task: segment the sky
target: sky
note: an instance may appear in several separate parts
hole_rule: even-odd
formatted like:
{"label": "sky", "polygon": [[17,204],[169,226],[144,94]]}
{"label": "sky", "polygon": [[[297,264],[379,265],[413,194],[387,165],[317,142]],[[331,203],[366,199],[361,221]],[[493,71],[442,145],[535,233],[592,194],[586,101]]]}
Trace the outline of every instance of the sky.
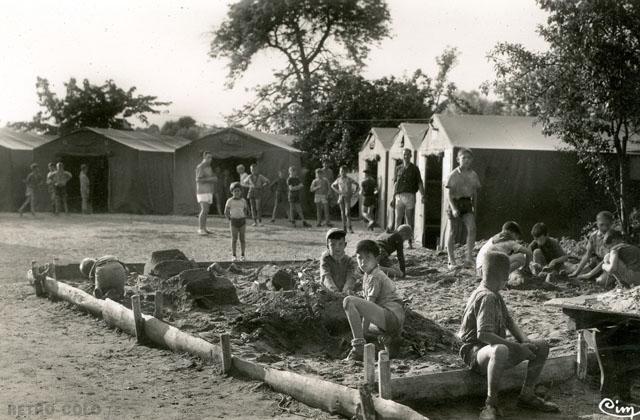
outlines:
{"label": "sky", "polygon": [[[63,83],[73,76],[80,81],[85,78],[97,85],[111,78],[120,88],[135,86],[140,94],[159,96],[158,100],[173,102],[161,115],[149,115],[150,122],[158,124],[187,115],[202,123],[223,126],[225,116],[251,99],[253,85],[270,81],[281,61],[276,53],[261,53],[241,80],[230,90],[225,85],[227,70],[225,60],[209,58],[208,53],[213,31],[225,18],[229,0],[113,0],[100,2],[69,0],[0,0],[3,12],[0,16],[0,127],[11,121],[30,120],[38,110],[35,83],[38,76],[47,78],[58,95],[64,92]],[[435,58],[449,45],[460,50],[459,62],[449,78],[462,90],[477,89],[482,82],[493,78],[493,70],[486,58],[487,52],[499,41],[517,42],[537,51],[546,47],[536,32],[536,26],[543,23],[546,17],[533,0],[388,0],[391,16],[391,37],[372,47],[364,75],[371,78],[409,74],[421,67],[428,75],[436,72]]]}

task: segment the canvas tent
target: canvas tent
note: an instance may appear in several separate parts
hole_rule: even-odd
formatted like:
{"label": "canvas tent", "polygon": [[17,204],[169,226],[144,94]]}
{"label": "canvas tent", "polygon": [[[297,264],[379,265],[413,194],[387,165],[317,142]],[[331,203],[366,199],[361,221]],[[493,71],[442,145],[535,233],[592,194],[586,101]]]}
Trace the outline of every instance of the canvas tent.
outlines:
{"label": "canvas tent", "polygon": [[[429,247],[444,246],[448,219],[445,211],[449,203],[445,202],[444,185],[447,175],[458,165],[454,158],[461,147],[472,149],[474,157],[473,167],[478,174],[483,185],[480,191],[476,210],[478,238],[487,238],[499,231],[502,224],[509,220],[518,221],[525,232],[529,232],[533,224],[539,221],[545,222],[554,236],[568,235],[577,236],[583,227],[594,218],[598,211],[612,208],[611,203],[593,183],[578,163],[574,153],[562,151],[563,145],[558,138],[543,136],[540,126],[534,126],[534,117],[463,115],[435,115],[418,153],[418,165],[426,185],[425,205],[419,205],[417,210],[415,240]],[[638,155],[633,157],[632,168],[637,164]],[[633,181],[635,191],[639,190],[637,181]]]}
{"label": "canvas tent", "polygon": [[[83,128],[64,135],[34,150],[35,158],[42,168],[46,168],[48,162],[62,162],[73,177],[67,187],[69,202],[72,212],[80,208],[79,183],[78,178],[80,165],[85,162],[89,167],[89,177],[91,181],[92,201],[94,212],[117,212],[147,214],[168,214],[172,212],[173,194],[174,150],[189,143],[187,139],[144,132],[97,128]],[[41,203],[49,203],[47,193],[43,189]]]}
{"label": "canvas tent", "polygon": [[[25,198],[25,185],[23,182],[30,170],[30,164],[33,163],[33,149],[53,139],[53,136],[42,136],[30,133],[15,131],[9,128],[0,128],[0,211],[14,211],[21,205]],[[41,167],[41,173],[44,173],[46,169]]]}
{"label": "canvas tent", "polygon": [[358,173],[361,180],[364,175],[365,168],[373,171],[378,184],[378,204],[376,216],[376,220],[380,226],[386,226],[387,209],[386,202],[387,192],[389,191],[388,176],[390,162],[389,161],[389,151],[399,131],[399,128],[387,128],[373,127],[369,132],[358,154]]}
{"label": "canvas tent", "polygon": [[[195,168],[201,160],[201,152],[210,151],[213,155],[212,166],[229,172],[231,182],[238,179],[235,167],[239,164],[244,164],[248,173],[250,163],[258,163],[261,173],[271,180],[276,178],[280,169],[287,171],[289,166],[300,168],[300,151],[291,146],[294,140],[294,136],[278,135],[253,131],[241,128],[230,127],[204,136],[181,148],[176,151],[176,172],[174,182],[174,212],[178,214],[194,214],[198,212],[198,205],[196,201],[195,182]],[[268,193],[263,199],[263,213],[271,212],[272,196]],[[210,211],[215,212],[215,204]]]}

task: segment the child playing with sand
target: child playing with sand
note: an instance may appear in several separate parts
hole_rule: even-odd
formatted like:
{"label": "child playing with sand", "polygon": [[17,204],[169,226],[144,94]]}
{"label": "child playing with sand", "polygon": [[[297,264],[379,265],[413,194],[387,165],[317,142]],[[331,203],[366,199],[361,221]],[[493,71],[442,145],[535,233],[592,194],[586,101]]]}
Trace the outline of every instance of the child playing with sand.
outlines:
{"label": "child playing with sand", "polygon": [[127,280],[127,275],[128,271],[125,265],[113,256],[108,255],[97,259],[90,258],[86,258],[82,260],[79,266],[80,272],[92,282],[94,283],[94,296],[99,299],[104,299],[109,298],[120,302],[124,296],[124,287]]}
{"label": "child playing with sand", "polygon": [[352,347],[346,360],[362,360],[365,342],[364,333],[369,330],[370,324],[374,325],[385,334],[384,341],[388,343],[398,343],[405,318],[405,313],[402,300],[397,295],[395,285],[378,266],[379,248],[375,241],[369,240],[361,240],[356,247],[356,259],[359,267],[363,272],[363,298],[355,296],[346,296],[343,301],[343,306],[353,334]]}
{"label": "child playing with sand", "polygon": [[326,178],[324,178],[324,170],[320,168],[315,170],[315,177],[310,186],[310,192],[314,193],[314,202],[316,207],[317,223],[317,227],[322,226],[322,215],[324,211],[325,222],[327,227],[331,227],[329,212],[329,206],[328,197],[330,189],[330,185]]}
{"label": "child playing with sand", "polygon": [[508,221],[502,227],[501,232],[495,235],[486,242],[481,248],[478,253],[476,261],[476,269],[478,277],[482,277],[482,266],[485,255],[489,252],[500,252],[508,255],[510,262],[510,272],[521,269],[529,272],[529,265],[532,260],[532,253],[530,249],[520,243],[522,235],[520,226],[515,221]]}
{"label": "child playing with sand", "polygon": [[246,201],[242,196],[243,191],[240,182],[235,182],[230,185],[230,190],[232,197],[227,200],[224,211],[225,217],[230,221],[230,229],[232,240],[232,261],[237,261],[237,257],[236,250],[238,239],[240,240],[241,254],[240,260],[245,262],[245,242],[246,218],[248,215],[248,206]]}
{"label": "child playing with sand", "polygon": [[547,227],[543,222],[538,222],[532,227],[531,234],[534,240],[529,245],[532,255],[531,272],[540,277],[545,277],[547,282],[552,282],[557,275],[562,275],[566,273],[566,268],[565,264],[568,259],[568,256],[560,245],[558,240],[549,236]]}
{"label": "child playing with sand", "polygon": [[350,215],[351,203],[351,197],[358,194],[359,186],[356,182],[347,175],[347,167],[341,165],[338,178],[331,184],[331,188],[338,196],[338,202],[340,209],[343,229],[352,233],[354,232],[351,225]]}
{"label": "child playing with sand", "polygon": [[626,243],[624,240],[623,234],[619,231],[613,229],[605,234],[604,243],[611,250],[605,257],[602,265],[602,269],[617,281],[618,284],[623,287],[634,287],[640,285],[640,248]]}
{"label": "child playing with sand", "polygon": [[323,253],[320,259],[320,277],[323,285],[328,289],[334,292],[351,293],[355,285],[355,280],[357,265],[354,259],[350,257],[345,253],[346,244],[346,232],[341,229],[333,228],[328,231],[325,237],[327,249]]}
{"label": "child playing with sand", "polygon": [[606,280],[607,274],[603,272],[602,267],[604,257],[608,252],[607,246],[604,243],[604,237],[612,228],[614,217],[612,213],[608,211],[600,211],[596,217],[596,225],[597,229],[592,232],[588,237],[587,248],[581,260],[569,277],[575,277],[581,280],[589,280],[596,276],[600,277],[595,281],[599,284],[606,284]]}
{"label": "child playing with sand", "polygon": [[[406,267],[404,255],[404,242],[412,240],[413,234],[412,226],[404,224],[399,226],[396,230],[391,233],[384,232],[376,238],[376,242],[379,248],[379,256],[378,261],[381,269],[388,277],[404,277],[406,274]],[[389,257],[396,252],[399,266],[399,270],[393,267]]]}
{"label": "child playing with sand", "polygon": [[[535,395],[534,389],[548,356],[549,346],[544,340],[530,341],[513,320],[500,293],[507,283],[509,270],[511,264],[507,255],[503,253],[490,251],[485,254],[483,262],[483,272],[482,283],[471,295],[467,301],[459,334],[462,342],[460,356],[468,367],[476,373],[487,376],[488,391],[485,406],[480,415],[481,420],[494,420],[499,415],[498,398],[501,380],[506,369],[512,368],[524,361],[528,361],[527,372],[518,400],[518,406],[544,412],[558,412],[558,406]],[[507,340],[506,335],[508,330],[516,341]]]}

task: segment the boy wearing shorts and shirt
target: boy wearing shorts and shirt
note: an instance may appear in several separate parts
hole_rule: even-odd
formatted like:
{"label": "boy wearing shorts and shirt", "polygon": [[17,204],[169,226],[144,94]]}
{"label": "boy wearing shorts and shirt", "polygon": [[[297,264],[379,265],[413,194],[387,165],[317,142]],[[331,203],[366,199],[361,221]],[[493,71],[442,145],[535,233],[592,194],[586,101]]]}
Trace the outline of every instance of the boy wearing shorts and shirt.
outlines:
{"label": "boy wearing shorts and shirt", "polygon": [[22,216],[25,209],[29,205],[31,214],[35,217],[35,194],[37,186],[42,183],[42,177],[40,176],[40,172],[36,163],[33,163],[30,165],[31,171],[23,182],[25,183],[25,200],[19,209],[20,216]]}
{"label": "boy wearing shorts and shirt", "polygon": [[606,255],[602,266],[603,270],[616,280],[619,285],[626,288],[633,287],[640,285],[640,248],[629,244],[625,243],[622,233],[616,230],[611,230],[605,235],[604,242],[610,249],[610,252]]}
{"label": "boy wearing shorts and shirt", "polygon": [[346,232],[340,229],[334,228],[328,231],[325,237],[327,249],[323,253],[320,259],[320,276],[322,284],[328,289],[334,292],[348,294],[352,292],[355,285],[355,279],[357,264],[354,259],[345,254],[346,240]]}
{"label": "boy wearing shorts and shirt", "polygon": [[508,255],[510,262],[510,273],[521,268],[527,272],[529,269],[529,265],[532,259],[532,254],[529,248],[519,243],[521,236],[521,230],[519,225],[513,221],[509,221],[504,224],[500,233],[496,234],[485,243],[481,248],[478,253],[476,261],[476,270],[479,277],[482,277],[482,266],[485,255],[489,252],[500,252]]}
{"label": "boy wearing shorts and shirt", "polygon": [[327,228],[331,226],[329,212],[328,196],[330,188],[329,182],[324,177],[323,169],[316,169],[315,172],[316,177],[312,182],[310,186],[310,192],[314,193],[314,202],[316,206],[317,222],[317,227],[322,226],[322,212],[324,211],[325,220]]}
{"label": "boy wearing shorts and shirt", "polygon": [[208,151],[202,151],[202,160],[197,166],[195,171],[196,191],[197,200],[200,207],[200,211],[198,217],[199,224],[198,235],[204,236],[212,233],[206,229],[206,224],[210,206],[213,201],[214,175],[211,166],[212,154]]}
{"label": "boy wearing shorts and shirt", "polygon": [[79,268],[82,274],[95,284],[94,296],[99,299],[109,298],[120,302],[124,296],[124,287],[127,280],[127,275],[128,271],[123,263],[119,261],[116,257],[107,255],[96,260],[91,258],[86,258],[81,261]]}
{"label": "boy wearing shorts and shirt", "polygon": [[[588,280],[596,276],[600,277],[595,281],[599,284],[606,284],[608,274],[602,271],[602,266],[604,257],[609,251],[607,247],[604,243],[604,238],[606,234],[612,228],[614,217],[612,213],[607,211],[601,211],[596,218],[596,223],[597,229],[588,236],[587,249],[580,262],[575,269],[569,276],[582,280]],[[582,273],[586,267],[587,272]]]}
{"label": "boy wearing shorts and shirt", "polygon": [[236,250],[237,241],[240,240],[241,252],[241,260],[245,262],[245,242],[246,220],[248,213],[248,206],[246,201],[242,196],[242,187],[240,182],[235,182],[230,185],[230,190],[232,197],[227,200],[224,212],[226,217],[230,223],[230,229],[232,240],[232,261],[237,261]]}
{"label": "boy wearing shorts and shirt", "polygon": [[453,269],[457,267],[454,251],[455,251],[455,230],[453,224],[462,222],[465,225],[467,234],[466,247],[466,256],[465,267],[470,268],[474,267],[473,255],[472,255],[476,237],[476,225],[474,211],[477,201],[477,193],[481,185],[478,175],[472,168],[473,156],[471,150],[462,148],[457,152],[457,159],[459,166],[450,173],[447,179],[445,186],[447,193],[447,200],[448,204],[447,213],[449,221],[447,244],[448,261],[449,269]]}
{"label": "boy wearing shorts and shirt", "polygon": [[246,179],[246,184],[249,188],[247,195],[250,204],[252,217],[254,221],[253,226],[257,226],[262,222],[261,217],[261,200],[264,187],[268,186],[270,181],[266,177],[259,173],[258,165],[253,163],[250,167],[251,174]]}
{"label": "boy wearing shorts and shirt", "polygon": [[[398,277],[405,277],[406,272],[404,253],[404,241],[410,241],[413,235],[413,231],[410,225],[405,224],[400,226],[392,233],[383,233],[376,238],[376,242],[379,248],[380,254],[378,260],[381,269],[387,276]],[[395,251],[400,270],[393,268],[389,258]]]}
{"label": "boy wearing shorts and shirt", "polygon": [[343,299],[343,306],[353,334],[352,348],[348,355],[346,360],[357,360],[362,361],[365,342],[364,333],[369,330],[370,324],[374,324],[378,329],[384,332],[384,341],[390,343],[397,342],[400,337],[405,318],[403,302],[397,295],[395,285],[378,266],[379,248],[373,240],[362,240],[356,245],[356,258],[359,268],[364,272],[363,281],[363,298],[355,296],[348,296]]}
{"label": "boy wearing shorts and shirt", "polygon": [[287,179],[284,170],[278,170],[278,178],[273,181],[270,185],[271,190],[274,194],[274,205],[273,209],[272,216],[270,223],[275,223],[277,214],[278,207],[282,201],[286,203],[287,199],[288,191]]}
{"label": "boy wearing shorts and shirt", "polygon": [[559,274],[563,274],[565,270],[565,263],[568,257],[560,245],[557,239],[549,237],[547,228],[544,223],[540,222],[534,225],[530,233],[534,239],[528,247],[532,251],[533,257],[533,261],[531,265],[531,270],[533,274],[542,277],[546,277],[546,280],[550,282]]}
{"label": "boy wearing shorts and shirt", "polygon": [[303,185],[300,179],[298,178],[296,168],[292,166],[289,169],[289,176],[287,180],[288,192],[288,198],[290,210],[289,216],[291,224],[295,227],[296,226],[295,217],[296,211],[302,222],[303,227],[311,227],[305,220],[301,204],[301,192]]}
{"label": "boy wearing shorts and shirt", "polygon": [[354,233],[351,224],[350,215],[351,201],[351,197],[358,194],[359,186],[356,182],[347,175],[347,166],[341,166],[338,178],[331,184],[331,188],[338,196],[338,202],[340,209],[343,226],[343,230]]}
{"label": "boy wearing shorts and shirt", "polygon": [[[512,368],[524,361],[528,361],[526,377],[518,399],[518,406],[544,412],[555,412],[559,411],[557,406],[538,397],[533,391],[548,356],[549,346],[544,340],[530,341],[513,320],[500,293],[507,283],[510,264],[508,255],[498,252],[488,252],[484,258],[482,283],[471,295],[467,301],[459,334],[462,342],[460,356],[468,367],[476,373],[487,376],[488,389],[485,406],[479,417],[482,420],[494,420],[499,415],[498,400],[501,379],[505,370]],[[505,339],[508,330],[516,341]]]}
{"label": "boy wearing shorts and shirt", "polygon": [[378,191],[377,186],[377,182],[373,177],[373,175],[370,169],[364,169],[365,178],[361,183],[361,190],[363,198],[363,218],[367,223],[367,227],[369,230],[373,230],[376,224],[375,217],[375,210],[377,203],[377,195]]}

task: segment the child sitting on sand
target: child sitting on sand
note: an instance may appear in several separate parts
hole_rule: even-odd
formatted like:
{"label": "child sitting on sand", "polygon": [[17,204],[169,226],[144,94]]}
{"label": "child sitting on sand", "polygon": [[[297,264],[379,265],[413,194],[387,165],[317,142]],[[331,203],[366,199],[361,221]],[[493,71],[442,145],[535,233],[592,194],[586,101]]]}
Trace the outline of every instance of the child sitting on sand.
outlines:
{"label": "child sitting on sand", "polygon": [[[587,248],[580,262],[575,269],[569,276],[577,278],[581,280],[588,280],[596,276],[600,277],[596,280],[598,284],[606,284],[608,275],[602,271],[602,266],[604,257],[608,252],[607,246],[604,243],[604,238],[607,232],[611,230],[613,224],[614,218],[613,214],[608,211],[601,211],[596,218],[596,223],[597,229],[588,236]],[[586,269],[586,273],[582,271]]]}
{"label": "child sitting on sand", "polygon": [[[533,391],[548,356],[549,346],[545,341],[529,341],[513,320],[500,293],[507,283],[510,266],[510,260],[506,254],[492,251],[485,253],[483,264],[483,276],[481,285],[475,290],[467,301],[459,334],[462,342],[460,356],[468,367],[477,373],[487,376],[488,390],[485,406],[479,419],[490,420],[496,419],[498,412],[498,394],[500,390],[500,382],[505,370],[512,368],[524,361],[528,361],[526,377],[518,401],[519,406],[545,412],[555,412],[559,411],[557,406],[538,397]],[[506,340],[506,334],[508,330],[516,341]]]}
{"label": "child sitting on sand", "polygon": [[514,221],[508,221],[502,227],[501,232],[495,235],[486,242],[481,248],[478,253],[476,261],[476,268],[478,276],[482,278],[482,266],[485,255],[489,252],[500,252],[509,256],[510,264],[510,268],[509,272],[522,268],[527,272],[529,269],[529,265],[532,259],[532,253],[530,249],[519,242],[522,236],[520,226]]}
{"label": "child sitting on sand", "polygon": [[404,307],[402,301],[397,295],[394,283],[381,271],[378,265],[379,247],[373,240],[361,240],[356,247],[356,257],[359,268],[364,272],[363,283],[363,298],[354,296],[347,296],[343,301],[343,306],[353,334],[352,348],[348,355],[346,360],[362,360],[365,342],[364,333],[369,330],[369,325],[373,324],[385,334],[384,341],[388,343],[397,343],[400,337],[405,317]]}
{"label": "child sitting on sand", "polygon": [[232,197],[227,200],[224,211],[225,217],[230,221],[230,229],[232,240],[232,261],[237,261],[236,247],[238,239],[240,240],[241,254],[241,260],[245,261],[245,242],[246,218],[249,212],[247,202],[242,196],[243,190],[240,182],[235,182],[230,185],[230,190]]}
{"label": "child sitting on sand", "polygon": [[333,228],[326,233],[325,239],[327,248],[323,253],[320,259],[320,277],[323,285],[328,289],[334,292],[351,293],[354,287],[357,265],[353,258],[349,257],[345,252],[346,244],[346,233],[343,229]]}
{"label": "child sitting on sand", "polygon": [[606,255],[602,266],[603,270],[616,280],[619,285],[623,287],[634,287],[640,285],[640,248],[629,244],[625,243],[623,235],[620,231],[611,229],[604,237],[604,243],[611,251]]}
{"label": "child sitting on sand", "polygon": [[549,236],[547,227],[544,223],[540,222],[534,225],[530,233],[534,239],[529,246],[533,256],[533,262],[531,266],[532,273],[540,277],[546,277],[547,281],[551,282],[558,274],[562,275],[566,272],[565,263],[568,257],[560,245],[558,240]]}
{"label": "child sitting on sand", "polygon": [[[404,242],[412,240],[413,234],[411,226],[407,224],[402,224],[393,233],[383,233],[375,239],[380,251],[380,255],[378,260],[380,265],[380,269],[388,276],[393,277],[404,277],[406,274],[406,265],[404,255]],[[399,270],[393,267],[389,257],[395,252],[398,260]]]}
{"label": "child sitting on sand", "polygon": [[116,301],[121,301],[124,296],[124,288],[127,278],[128,271],[123,263],[113,256],[108,255],[97,259],[87,258],[83,259],[79,265],[79,269],[81,273],[94,283],[94,296],[99,299],[109,298]]}

